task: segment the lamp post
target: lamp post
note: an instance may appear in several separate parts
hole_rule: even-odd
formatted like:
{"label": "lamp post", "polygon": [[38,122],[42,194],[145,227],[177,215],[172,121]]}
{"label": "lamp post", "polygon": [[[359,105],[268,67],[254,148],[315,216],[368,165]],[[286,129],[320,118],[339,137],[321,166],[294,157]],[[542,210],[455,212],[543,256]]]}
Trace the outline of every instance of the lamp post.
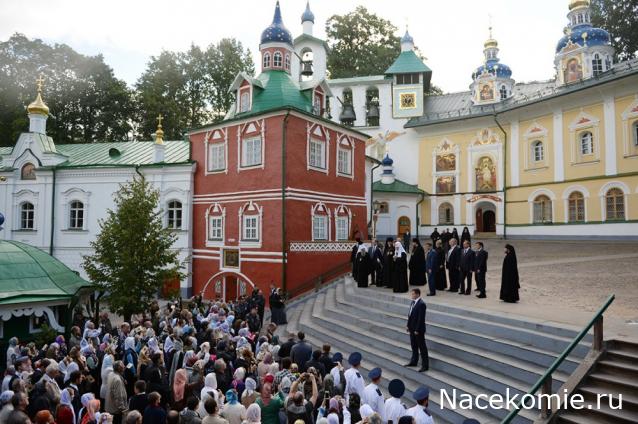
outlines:
{"label": "lamp post", "polygon": [[373,215],[372,219],[373,223],[372,234],[374,236],[372,237],[376,239],[377,235],[377,222],[379,213],[380,205],[378,201],[373,202]]}

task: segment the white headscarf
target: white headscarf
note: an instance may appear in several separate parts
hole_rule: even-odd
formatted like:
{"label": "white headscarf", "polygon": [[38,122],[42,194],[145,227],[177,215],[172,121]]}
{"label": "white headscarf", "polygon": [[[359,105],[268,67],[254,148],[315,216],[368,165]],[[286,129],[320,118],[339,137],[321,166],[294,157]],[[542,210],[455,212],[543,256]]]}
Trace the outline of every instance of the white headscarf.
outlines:
{"label": "white headscarf", "polygon": [[249,423],[254,423],[254,424],[262,422],[261,421],[261,410],[258,404],[254,403],[248,407],[248,408],[246,412],[246,418]]}
{"label": "white headscarf", "polygon": [[71,374],[75,371],[79,371],[79,367],[77,363],[75,361],[71,361],[73,362],[69,363],[67,367],[66,366],[64,381],[65,383],[69,381]]}
{"label": "white headscarf", "polygon": [[205,386],[201,389],[200,396],[201,400],[197,412],[199,413],[200,417],[204,417],[208,415],[207,411],[205,410],[204,405],[207,399],[212,397],[218,404],[219,410],[221,410],[223,405],[220,405],[218,401],[217,382],[216,375],[214,372],[206,375],[204,382]]}
{"label": "white headscarf", "polygon": [[406,253],[404,249],[403,245],[400,241],[396,241],[394,247],[395,245],[395,254],[394,256],[398,258],[399,257],[401,257],[403,253]]}
{"label": "white headscarf", "polygon": [[[72,411],[74,411],[72,403],[73,397],[70,392],[70,391],[69,387],[61,391],[60,401],[60,405],[64,405],[69,407]],[[73,413],[73,423],[75,424],[75,413]]]}
{"label": "white headscarf", "polygon": [[130,336],[126,338],[124,344],[124,349],[126,350],[130,349],[135,350],[136,347],[135,338]]}
{"label": "white headscarf", "polygon": [[368,246],[365,244],[361,244],[360,246],[359,244],[358,253],[364,252],[367,252],[368,250]]}

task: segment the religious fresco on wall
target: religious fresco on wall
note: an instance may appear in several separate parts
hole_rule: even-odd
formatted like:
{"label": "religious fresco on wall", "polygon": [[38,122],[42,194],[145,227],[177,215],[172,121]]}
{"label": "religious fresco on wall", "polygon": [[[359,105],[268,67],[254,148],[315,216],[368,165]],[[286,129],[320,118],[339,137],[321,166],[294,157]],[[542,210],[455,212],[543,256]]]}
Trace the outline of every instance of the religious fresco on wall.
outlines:
{"label": "religious fresco on wall", "polygon": [[436,156],[436,172],[454,171],[456,168],[456,155],[452,153],[448,154],[444,154]]}
{"label": "religious fresco on wall", "polygon": [[572,58],[567,61],[567,64],[565,70],[565,82],[568,83],[579,81],[583,78],[582,66],[577,58]]}
{"label": "religious fresco on wall", "polygon": [[442,177],[438,177],[436,181],[436,190],[437,194],[442,193],[452,193],[456,191],[456,180],[455,176],[446,176]]}
{"label": "religious fresco on wall", "polygon": [[480,85],[480,90],[479,92],[481,101],[489,100],[493,100],[494,98],[493,82],[489,82],[488,83],[484,83]]}
{"label": "religious fresco on wall", "polygon": [[478,161],[478,165],[476,169],[476,191],[496,191],[496,170],[493,162],[491,158],[487,157],[483,157]]}

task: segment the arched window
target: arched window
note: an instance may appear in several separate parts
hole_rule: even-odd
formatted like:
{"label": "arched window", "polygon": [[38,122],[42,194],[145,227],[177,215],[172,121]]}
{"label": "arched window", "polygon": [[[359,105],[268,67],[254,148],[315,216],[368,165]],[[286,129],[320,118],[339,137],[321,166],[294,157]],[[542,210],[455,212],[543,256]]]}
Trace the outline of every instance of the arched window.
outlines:
{"label": "arched window", "polygon": [[34,230],[35,226],[35,209],[33,204],[29,202],[23,202],[20,207],[20,230]]}
{"label": "arched window", "polygon": [[168,202],[168,216],[167,225],[169,229],[175,229],[177,230],[182,229],[182,203],[178,201],[175,200]]}
{"label": "arched window", "polygon": [[632,127],[633,141],[635,146],[638,146],[638,121],[637,121],[633,123]]}
{"label": "arched window", "polygon": [[500,99],[503,100],[507,99],[508,95],[507,87],[505,85],[501,85],[500,90]]}
{"label": "arched window", "polygon": [[350,231],[350,211],[344,206],[339,206],[336,211],[335,216],[336,240],[339,241],[348,240]]}
{"label": "arched window", "polygon": [[224,211],[219,204],[215,204],[209,209],[208,218],[208,241],[223,241],[224,237]]}
{"label": "arched window", "polygon": [[313,207],[312,214],[312,241],[321,241],[329,239],[329,213],[327,208],[324,204],[320,203]]}
{"label": "arched window", "polygon": [[250,90],[240,90],[240,112],[245,112],[249,111],[250,107]]}
{"label": "arched window", "polygon": [[584,23],[583,22],[583,16],[580,14],[577,15],[577,20],[578,24]]}
{"label": "arched window", "polygon": [[580,150],[582,155],[589,155],[594,153],[593,138],[593,136],[591,132],[587,131],[587,132],[582,133],[580,137]]}
{"label": "arched window", "polygon": [[544,160],[544,148],[543,143],[539,140],[532,142],[532,155],[534,162],[539,162]]}
{"label": "arched window", "polygon": [[379,120],[380,116],[379,109],[379,90],[375,87],[369,87],[366,91],[366,126],[379,126]]}
{"label": "arched window", "polygon": [[24,180],[34,180],[36,179],[35,166],[31,163],[27,163],[22,167],[21,172],[21,179]]}
{"label": "arched window", "polygon": [[585,206],[584,197],[582,193],[578,191],[574,191],[569,195],[568,202],[568,222],[581,222],[585,221]]}
{"label": "arched window", "polygon": [[608,190],[605,196],[606,198],[606,220],[625,220],[624,194],[622,190],[618,188],[613,188]]}
{"label": "arched window", "polygon": [[453,206],[449,203],[444,203],[439,206],[439,225],[448,225],[453,224]]}
{"label": "arched window", "polygon": [[290,56],[291,55],[287,54],[285,56],[285,70],[289,70],[290,68]]}
{"label": "arched window", "polygon": [[612,59],[607,54],[605,61],[605,70],[609,70],[611,68],[612,64]]}
{"label": "arched window", "polygon": [[603,67],[602,60],[599,54],[595,53],[592,60],[592,67],[593,75],[596,76],[603,72]]}
{"label": "arched window", "polygon": [[274,53],[273,58],[273,67],[276,68],[281,68],[282,66],[282,56],[281,52],[278,51]]}
{"label": "arched window", "polygon": [[263,58],[263,68],[270,68],[271,64],[271,56],[269,52],[265,52]]}
{"label": "arched window", "polygon": [[69,204],[69,229],[76,230],[82,230],[84,227],[84,206],[83,202],[75,200]]}
{"label": "arched window", "polygon": [[352,165],[353,157],[353,150],[352,145],[348,138],[344,136],[341,139],[338,144],[337,153],[337,170],[338,174],[349,176],[352,176],[353,172],[353,163]]}
{"label": "arched window", "polygon": [[533,223],[546,223],[552,221],[552,204],[551,200],[548,196],[544,195],[540,195],[535,198],[533,208]]}
{"label": "arched window", "polygon": [[261,221],[263,208],[259,206],[251,201],[240,209],[241,225],[242,230],[241,233],[242,242],[260,242],[261,238]]}

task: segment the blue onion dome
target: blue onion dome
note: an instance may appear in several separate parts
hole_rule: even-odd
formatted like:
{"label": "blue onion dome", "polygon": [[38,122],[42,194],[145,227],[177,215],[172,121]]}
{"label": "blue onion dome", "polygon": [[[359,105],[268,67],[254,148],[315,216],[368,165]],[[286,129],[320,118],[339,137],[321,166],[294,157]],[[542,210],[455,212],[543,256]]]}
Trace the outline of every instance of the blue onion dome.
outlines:
{"label": "blue onion dome", "polygon": [[407,28],[405,33],[401,39],[401,43],[414,43],[413,37],[409,34]]}
{"label": "blue onion dome", "polygon": [[472,75],[472,79],[476,79],[476,77],[480,76],[486,68],[488,72],[501,78],[511,78],[512,74],[512,70],[509,66],[499,62],[498,60],[488,60],[485,64],[480,66],[476,69]]}
{"label": "blue onion dome", "polygon": [[309,1],[308,1],[304,12],[302,15],[302,23],[306,22],[307,21],[312,22],[314,25],[315,19],[315,17],[311,10],[310,11]]}
{"label": "blue onion dome", "polygon": [[393,161],[389,156],[387,153],[385,157],[382,161],[382,165],[385,166],[391,166],[393,165]]}
{"label": "blue onion dome", "polygon": [[586,44],[588,46],[606,46],[611,45],[611,41],[609,33],[603,29],[594,27],[590,24],[579,24],[581,25],[573,26],[565,36],[561,38],[556,47],[556,53],[559,53],[569,42],[569,41],[582,47]]}
{"label": "blue onion dome", "polygon": [[289,30],[284,26],[281,14],[280,8],[279,1],[277,1],[274,15],[273,20],[270,26],[265,29],[262,33],[261,38],[261,44],[272,42],[276,42],[285,43],[292,45],[292,36]]}

